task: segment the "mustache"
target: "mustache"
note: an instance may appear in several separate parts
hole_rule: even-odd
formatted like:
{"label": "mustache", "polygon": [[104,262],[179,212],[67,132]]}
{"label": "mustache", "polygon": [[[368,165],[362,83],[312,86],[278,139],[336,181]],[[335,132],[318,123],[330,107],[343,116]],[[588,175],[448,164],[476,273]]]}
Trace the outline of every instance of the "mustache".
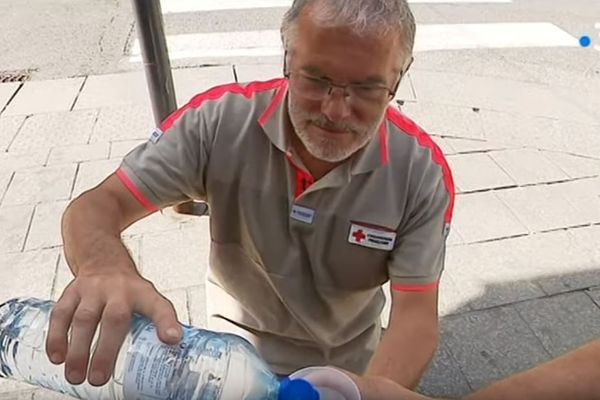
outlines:
{"label": "mustache", "polygon": [[322,115],[307,115],[309,122],[318,127],[321,128],[334,131],[350,132],[355,134],[359,134],[362,130],[361,127],[357,126],[354,124],[345,122],[337,123],[331,121],[326,117]]}

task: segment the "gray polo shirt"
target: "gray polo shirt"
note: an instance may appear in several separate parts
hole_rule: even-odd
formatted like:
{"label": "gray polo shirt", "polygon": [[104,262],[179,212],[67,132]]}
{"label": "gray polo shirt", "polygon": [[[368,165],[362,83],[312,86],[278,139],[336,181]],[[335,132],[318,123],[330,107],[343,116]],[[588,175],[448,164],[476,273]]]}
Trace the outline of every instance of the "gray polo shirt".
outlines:
{"label": "gray polo shirt", "polygon": [[210,226],[211,246],[207,290],[209,328],[231,331],[249,339],[277,373],[288,373],[308,365],[336,365],[358,373],[363,372],[380,339],[380,315],[385,301],[381,286],[390,279],[393,290],[408,291],[436,290],[444,266],[445,241],[452,216],[454,189],[451,173],[442,153],[427,134],[393,107],[389,106],[377,135],[363,150],[316,182],[303,167],[285,134],[287,106],[287,79],[220,86],[199,95],[172,115],[153,133],[151,138],[126,156],[117,174],[134,196],[149,210],[155,210],[191,199],[206,200],[211,206]]}

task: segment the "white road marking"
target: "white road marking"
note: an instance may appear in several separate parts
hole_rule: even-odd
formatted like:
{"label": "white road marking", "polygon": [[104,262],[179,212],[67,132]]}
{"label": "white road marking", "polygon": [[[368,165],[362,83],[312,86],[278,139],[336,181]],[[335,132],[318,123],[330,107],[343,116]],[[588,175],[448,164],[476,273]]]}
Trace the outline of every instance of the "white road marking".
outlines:
{"label": "white road marking", "polygon": [[[415,52],[444,50],[543,47],[579,47],[579,40],[552,23],[535,23],[499,23],[477,24],[434,24],[418,25],[415,46]],[[276,56],[282,53],[279,30],[264,30],[260,31],[240,31],[175,35],[167,37],[170,59],[206,58],[215,59],[229,57],[245,57]],[[139,42],[136,38],[131,50],[130,62],[141,62],[141,56]]]}
{"label": "white road marking", "polygon": [[[293,0],[199,0],[161,0],[161,6],[163,14],[184,13],[188,12],[209,11],[231,10],[240,9],[255,9],[277,7],[289,7]],[[407,0],[411,3],[481,3],[485,4],[490,3],[512,3],[512,0]]]}

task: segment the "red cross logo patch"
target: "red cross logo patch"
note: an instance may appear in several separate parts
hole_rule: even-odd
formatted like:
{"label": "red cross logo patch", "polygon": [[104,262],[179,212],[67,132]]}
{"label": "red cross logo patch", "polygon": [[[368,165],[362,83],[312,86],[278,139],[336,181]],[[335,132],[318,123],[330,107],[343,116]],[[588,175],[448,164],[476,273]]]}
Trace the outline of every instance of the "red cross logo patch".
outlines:
{"label": "red cross logo patch", "polygon": [[396,232],[390,229],[369,224],[354,223],[351,223],[348,239],[348,242],[354,244],[375,249],[384,250],[388,251],[393,249],[396,237]]}

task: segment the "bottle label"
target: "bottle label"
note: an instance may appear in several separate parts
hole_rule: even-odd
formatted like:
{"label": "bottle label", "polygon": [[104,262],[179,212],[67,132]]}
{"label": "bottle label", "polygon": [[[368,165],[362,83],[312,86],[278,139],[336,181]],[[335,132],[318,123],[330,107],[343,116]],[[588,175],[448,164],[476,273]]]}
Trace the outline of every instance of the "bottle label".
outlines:
{"label": "bottle label", "polygon": [[169,384],[173,379],[173,375],[179,365],[178,348],[162,343],[157,336],[154,325],[146,325],[133,340],[132,346],[127,356],[126,368],[124,373],[123,390],[124,397],[129,400],[162,399],[168,399],[171,391]]}

